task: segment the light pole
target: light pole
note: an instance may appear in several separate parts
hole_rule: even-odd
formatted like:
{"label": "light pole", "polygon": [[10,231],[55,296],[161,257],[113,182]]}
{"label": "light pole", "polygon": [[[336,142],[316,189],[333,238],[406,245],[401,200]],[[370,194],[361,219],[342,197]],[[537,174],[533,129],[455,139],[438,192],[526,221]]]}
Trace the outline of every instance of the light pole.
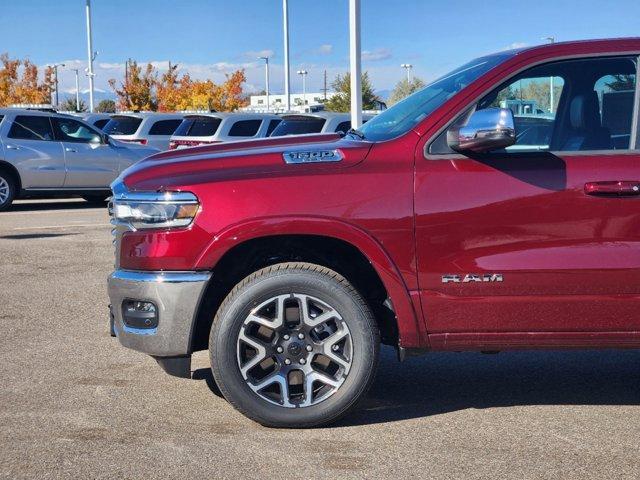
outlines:
{"label": "light pole", "polygon": [[414,67],[412,66],[414,65],[405,63],[400,66],[406,70],[407,82],[409,84],[411,80],[410,74],[411,70]]}
{"label": "light pole", "polygon": [[80,110],[79,88],[79,69],[75,68],[77,69],[71,69],[75,72],[75,76],[76,104],[76,111],[79,112]]}
{"label": "light pole", "polygon": [[55,106],[57,107],[59,103],[58,81],[58,67],[63,67],[66,65],[62,63],[60,64],[54,64],[53,66],[55,78]]}
{"label": "light pole", "polygon": [[286,111],[290,111],[291,106],[290,103],[290,76],[289,53],[289,44],[288,21],[288,0],[283,0],[283,20],[284,42],[284,53],[285,81],[285,99]]}
{"label": "light pole", "polygon": [[[554,79],[552,75],[550,78],[550,104],[549,109],[550,113],[554,113]],[[554,36],[549,36],[544,38],[544,40],[545,40],[552,44],[556,41]]]}
{"label": "light pole", "polygon": [[349,0],[350,62],[350,81],[351,103],[351,124],[352,128],[357,129],[362,125],[362,95],[361,72],[361,52],[360,19],[360,0]]}
{"label": "light pole", "polygon": [[267,56],[259,57],[259,59],[261,59],[265,60],[265,70],[266,98],[267,112],[269,111],[270,107],[270,102],[269,81],[269,57]]}
{"label": "light pole", "polygon": [[93,51],[92,35],[91,12],[91,7],[90,0],[86,0],[86,17],[87,39],[88,64],[87,73],[89,80],[89,111],[94,112],[94,81],[93,62],[97,54],[98,53]]}
{"label": "light pole", "polygon": [[303,94],[303,105],[307,106],[306,95],[306,76],[308,75],[308,71],[304,70],[299,70],[298,69],[297,74],[302,76]]}

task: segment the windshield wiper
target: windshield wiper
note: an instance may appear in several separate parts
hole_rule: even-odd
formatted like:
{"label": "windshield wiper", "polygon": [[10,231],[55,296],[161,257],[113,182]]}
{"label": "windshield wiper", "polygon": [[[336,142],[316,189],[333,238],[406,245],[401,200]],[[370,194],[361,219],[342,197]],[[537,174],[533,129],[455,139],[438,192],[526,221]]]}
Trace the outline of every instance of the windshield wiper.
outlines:
{"label": "windshield wiper", "polygon": [[353,135],[361,140],[365,140],[365,136],[361,131],[352,128],[347,131],[347,134]]}

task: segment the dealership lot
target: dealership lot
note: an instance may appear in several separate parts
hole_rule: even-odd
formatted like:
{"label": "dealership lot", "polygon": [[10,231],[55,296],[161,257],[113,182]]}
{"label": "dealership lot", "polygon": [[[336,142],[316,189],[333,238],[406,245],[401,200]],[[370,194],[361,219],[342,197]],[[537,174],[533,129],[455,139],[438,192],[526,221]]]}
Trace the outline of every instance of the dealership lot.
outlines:
{"label": "dealership lot", "polygon": [[622,351],[543,353],[519,352],[496,355],[436,353],[397,364],[392,350],[383,351],[378,377],[362,408],[334,427],[304,431],[265,429],[241,416],[215,394],[205,351],[194,356],[194,381],[168,377],[150,357],[120,347],[108,334],[105,281],[113,263],[110,228],[106,211],[79,200],[45,201],[18,201],[12,211],[0,214],[0,317],[2,329],[0,344],[0,437],[0,476],[8,478],[33,477],[180,477],[243,478],[397,477],[466,478],[636,478],[640,469],[640,351]]}

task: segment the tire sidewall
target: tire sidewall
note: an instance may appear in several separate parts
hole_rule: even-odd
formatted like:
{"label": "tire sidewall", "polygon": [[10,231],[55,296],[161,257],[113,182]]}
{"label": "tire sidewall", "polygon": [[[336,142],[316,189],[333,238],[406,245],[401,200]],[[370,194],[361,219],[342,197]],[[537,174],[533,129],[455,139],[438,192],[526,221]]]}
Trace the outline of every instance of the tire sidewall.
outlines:
{"label": "tire sidewall", "polygon": [[[211,358],[214,375],[226,398],[240,410],[263,424],[282,426],[311,426],[333,421],[353,407],[367,389],[374,374],[378,355],[377,327],[370,312],[360,297],[347,287],[329,276],[316,272],[290,269],[277,272],[271,275],[256,278],[240,289],[232,300],[224,305],[211,332],[210,345],[212,345]],[[275,296],[290,293],[299,293],[313,296],[335,308],[342,317],[350,330],[353,346],[352,365],[345,381],[330,397],[313,406],[301,408],[287,408],[274,405],[259,397],[246,383],[237,364],[237,339],[243,322],[254,307]]]}
{"label": "tire sidewall", "polygon": [[0,203],[0,211],[3,211],[9,209],[16,195],[16,185],[15,180],[12,175],[8,174],[4,171],[0,171],[0,178],[4,179],[8,183],[9,187],[9,195],[7,199],[4,203]]}

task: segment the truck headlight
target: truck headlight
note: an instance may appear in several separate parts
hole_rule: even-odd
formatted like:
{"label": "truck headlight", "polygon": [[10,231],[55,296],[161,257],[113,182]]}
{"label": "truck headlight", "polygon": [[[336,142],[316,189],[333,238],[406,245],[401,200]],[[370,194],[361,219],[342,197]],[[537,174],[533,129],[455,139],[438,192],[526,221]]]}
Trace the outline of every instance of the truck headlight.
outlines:
{"label": "truck headlight", "polygon": [[200,205],[196,196],[188,192],[141,192],[117,191],[115,187],[110,207],[110,212],[115,223],[125,223],[136,229],[169,228],[186,227],[192,223],[199,210]]}

